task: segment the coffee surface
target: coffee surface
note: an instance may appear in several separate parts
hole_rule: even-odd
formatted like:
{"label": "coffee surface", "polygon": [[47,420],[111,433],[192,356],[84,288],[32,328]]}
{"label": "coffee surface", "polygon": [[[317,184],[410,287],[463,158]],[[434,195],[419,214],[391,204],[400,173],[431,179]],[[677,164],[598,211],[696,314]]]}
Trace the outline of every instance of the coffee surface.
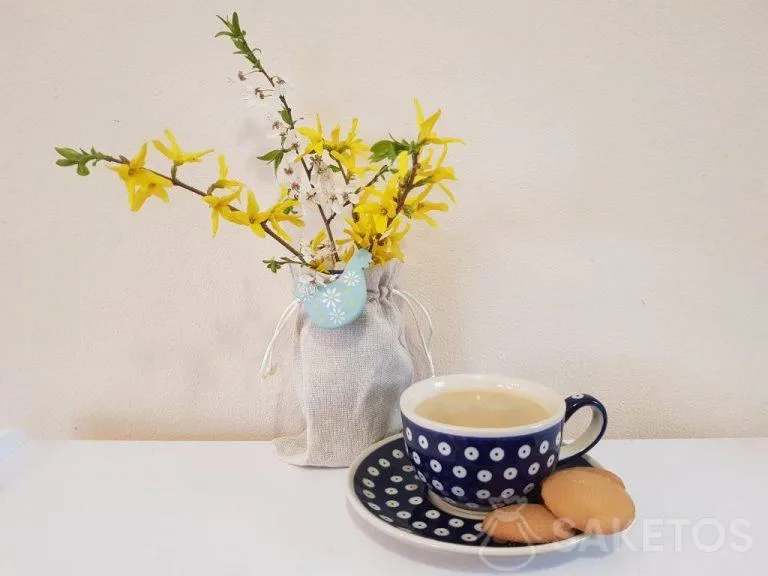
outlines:
{"label": "coffee surface", "polygon": [[530,425],[546,419],[550,414],[541,404],[529,397],[516,391],[490,388],[465,388],[445,391],[424,400],[414,409],[417,415],[436,422],[457,426],[479,428],[498,428]]}

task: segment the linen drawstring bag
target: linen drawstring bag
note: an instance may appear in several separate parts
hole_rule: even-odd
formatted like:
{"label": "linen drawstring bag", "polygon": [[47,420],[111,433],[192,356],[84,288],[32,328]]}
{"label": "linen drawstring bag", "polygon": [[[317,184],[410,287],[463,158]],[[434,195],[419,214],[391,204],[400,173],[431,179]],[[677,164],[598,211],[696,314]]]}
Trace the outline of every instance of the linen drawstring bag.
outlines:
{"label": "linen drawstring bag", "polygon": [[[295,313],[294,337],[292,355],[295,390],[303,418],[303,428],[298,434],[274,439],[277,454],[288,463],[302,466],[347,467],[360,452],[380,439],[401,429],[398,406],[399,394],[414,381],[414,361],[406,336],[405,324],[399,303],[404,302],[413,317],[426,360],[426,375],[435,375],[429,347],[432,329],[431,320],[425,308],[414,298],[396,288],[400,267],[399,261],[365,269],[366,301],[362,314],[350,324],[337,328],[322,328],[310,322],[299,300],[292,302],[279,321],[262,363],[262,375],[267,376],[274,372],[271,357],[275,342],[281,330]],[[416,318],[417,308],[424,314],[428,327],[426,338]]]}

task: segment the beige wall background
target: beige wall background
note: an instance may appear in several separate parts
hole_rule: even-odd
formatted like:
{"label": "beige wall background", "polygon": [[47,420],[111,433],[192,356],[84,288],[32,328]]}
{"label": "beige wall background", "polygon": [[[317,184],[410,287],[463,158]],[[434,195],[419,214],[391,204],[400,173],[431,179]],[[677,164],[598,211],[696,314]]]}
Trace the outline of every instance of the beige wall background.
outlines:
{"label": "beige wall background", "polygon": [[[460,207],[442,218],[439,232],[421,227],[410,237],[404,287],[421,296],[435,315],[435,357],[441,372],[490,371],[537,379],[563,392],[588,391],[603,399],[612,413],[610,434],[616,437],[768,435],[768,4],[759,1],[543,2],[280,2],[4,0],[0,22],[0,119],[0,267],[0,426],[24,426],[32,436],[118,438],[248,438],[273,436],[288,416],[275,411],[286,377],[261,382],[256,372],[271,330],[290,297],[288,277],[272,277],[259,262],[278,253],[275,246],[229,226],[211,241],[207,210],[196,198],[178,191],[169,206],[152,202],[133,215],[113,174],[101,169],[85,180],[54,166],[54,145],[89,146],[132,155],[142,141],[169,126],[190,149],[214,146],[230,158],[232,170],[268,196],[273,189],[271,173],[254,158],[270,148],[262,111],[244,107],[237,88],[227,83],[241,64],[223,40],[214,40],[217,14],[236,8],[271,69],[290,79],[295,107],[309,117],[318,110],[328,124],[360,117],[362,134],[369,139],[413,130],[412,96],[444,110],[443,133],[463,136],[469,145],[454,152]],[[189,178],[210,178],[215,165],[193,171]]]}

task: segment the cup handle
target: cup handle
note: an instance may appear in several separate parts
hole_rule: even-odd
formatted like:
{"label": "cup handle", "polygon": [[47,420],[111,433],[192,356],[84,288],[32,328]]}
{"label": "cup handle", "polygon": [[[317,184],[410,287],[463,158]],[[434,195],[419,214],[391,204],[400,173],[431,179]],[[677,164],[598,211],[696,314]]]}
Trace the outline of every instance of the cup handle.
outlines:
{"label": "cup handle", "polygon": [[586,430],[571,443],[561,445],[558,462],[563,463],[584,454],[597,444],[604,434],[607,426],[607,412],[603,404],[591,395],[578,393],[565,398],[566,408],[565,412],[564,423],[568,421],[577,411],[583,408],[589,408],[592,413],[592,418]]}

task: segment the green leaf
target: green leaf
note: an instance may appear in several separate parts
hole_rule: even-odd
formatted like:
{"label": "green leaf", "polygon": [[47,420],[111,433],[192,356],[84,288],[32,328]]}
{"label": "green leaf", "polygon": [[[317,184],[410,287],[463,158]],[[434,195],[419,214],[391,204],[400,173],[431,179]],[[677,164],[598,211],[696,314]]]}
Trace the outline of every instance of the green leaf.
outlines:
{"label": "green leaf", "polygon": [[256,157],[260,160],[267,162],[272,162],[279,155],[283,153],[283,150],[279,149],[274,150],[270,151],[261,156]]}
{"label": "green leaf", "polygon": [[370,149],[371,153],[369,160],[372,162],[376,162],[388,159],[393,160],[396,156],[394,149],[394,145],[393,141],[387,140],[382,140],[373,144]]}
{"label": "green leaf", "polygon": [[86,163],[81,163],[83,164],[78,164],[76,171],[78,175],[85,176],[89,175],[91,173],[85,164]]}
{"label": "green leaf", "polygon": [[282,263],[277,261],[273,258],[269,260],[263,260],[263,261],[266,265],[267,268],[274,273],[277,273],[278,270],[280,270],[283,264]]}
{"label": "green leaf", "polygon": [[74,160],[66,159],[67,158],[64,158],[57,160],[56,163],[58,166],[62,166],[64,167],[71,166],[76,164],[78,163]]}
{"label": "green leaf", "polygon": [[276,149],[271,151],[270,151],[261,156],[258,156],[257,158],[268,163],[272,163],[274,166],[275,176],[279,167],[279,166],[283,159],[286,151],[281,149]]}
{"label": "green leaf", "polygon": [[276,176],[279,166],[283,159],[284,155],[284,151],[281,150],[279,155],[275,157],[274,164],[274,168],[275,176]]}
{"label": "green leaf", "polygon": [[232,17],[232,25],[236,33],[241,33],[239,22],[239,18],[237,12],[233,12]]}
{"label": "green leaf", "polygon": [[327,167],[333,172],[337,173],[341,171],[341,170],[338,166],[334,165],[328,165]]}
{"label": "green leaf", "polygon": [[227,36],[231,37],[233,35],[228,31],[219,31],[221,32],[216,33],[214,37],[217,38],[221,36]]}
{"label": "green leaf", "polygon": [[55,149],[59,154],[65,158],[72,160],[77,160],[81,157],[82,153],[70,148],[56,147]]}
{"label": "green leaf", "polygon": [[288,125],[292,127],[294,124],[290,111],[284,108],[279,111],[279,114],[282,120]]}

